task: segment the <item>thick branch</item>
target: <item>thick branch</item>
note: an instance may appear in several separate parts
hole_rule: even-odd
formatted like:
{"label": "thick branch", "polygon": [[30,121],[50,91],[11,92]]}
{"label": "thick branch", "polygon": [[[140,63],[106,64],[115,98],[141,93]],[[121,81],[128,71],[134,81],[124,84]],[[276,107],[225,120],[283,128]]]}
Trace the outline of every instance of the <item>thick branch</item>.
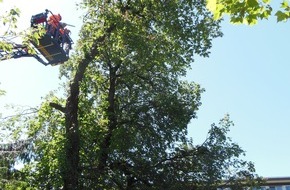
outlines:
{"label": "thick branch", "polygon": [[56,109],[64,113],[65,113],[65,107],[62,106],[56,103],[50,102],[49,104],[51,107]]}
{"label": "thick branch", "polygon": [[106,31],[105,35],[96,40],[92,47],[91,51],[86,53],[83,59],[79,60],[77,69],[74,77],[70,86],[69,96],[68,96],[65,109],[66,131],[66,140],[67,138],[65,149],[66,154],[65,159],[66,166],[63,169],[64,190],[74,190],[78,188],[79,174],[79,163],[80,157],[79,153],[80,147],[80,139],[78,117],[78,110],[80,87],[80,82],[84,79],[84,74],[90,62],[92,62],[98,54],[98,45],[105,40],[106,36],[110,34],[115,27],[113,23]]}
{"label": "thick branch", "polygon": [[107,112],[108,116],[109,123],[108,124],[108,131],[105,137],[100,146],[101,147],[101,151],[99,160],[98,169],[101,174],[103,172],[105,167],[106,167],[109,151],[109,150],[111,143],[111,139],[113,131],[116,127],[116,123],[115,106],[115,100],[116,80],[116,69],[111,67],[110,70],[110,84],[108,94],[108,102],[109,104]]}

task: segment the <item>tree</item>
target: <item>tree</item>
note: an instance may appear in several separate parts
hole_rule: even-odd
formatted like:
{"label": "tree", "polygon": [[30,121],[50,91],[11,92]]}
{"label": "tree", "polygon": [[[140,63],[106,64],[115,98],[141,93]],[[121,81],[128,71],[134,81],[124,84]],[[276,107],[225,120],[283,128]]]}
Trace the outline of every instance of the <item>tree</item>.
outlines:
{"label": "tree", "polygon": [[[245,153],[239,145],[233,142],[229,136],[228,138],[228,133],[233,125],[233,123],[230,119],[229,115],[225,115],[217,125],[213,123],[208,133],[206,140],[200,145],[193,145],[191,141],[178,147],[171,157],[166,163],[166,169],[171,167],[172,171],[176,170],[176,166],[178,163],[180,169],[182,168],[183,173],[176,172],[174,176],[182,176],[183,179],[190,179],[192,183],[191,188],[195,189],[208,190],[210,189],[215,190],[219,187],[230,187],[235,190],[244,189],[247,187],[258,187],[261,181],[261,179],[256,175],[254,166],[252,162],[246,162],[239,157],[245,154]],[[184,186],[180,186],[172,184],[171,189],[184,189]]]}
{"label": "tree", "polygon": [[[242,0],[244,1],[236,0],[230,0],[232,1],[224,0],[207,0],[207,5],[208,9],[214,13],[214,17],[217,19],[221,18],[225,14],[229,15],[231,22],[236,23],[256,24],[259,19],[268,19],[272,14],[273,9],[270,3],[270,0]],[[280,10],[278,10],[274,13],[276,17],[278,22],[285,21],[290,18],[290,8],[288,0],[283,0],[281,3]]]}
{"label": "tree", "polygon": [[[3,28],[7,28],[6,29],[4,32],[3,36],[17,33],[15,31],[15,30],[17,27],[17,20],[19,16],[20,12],[20,10],[16,8],[8,11],[6,11],[5,15],[1,15],[0,17],[0,21],[3,25]],[[12,45],[10,44],[6,41],[1,40],[0,43],[0,49],[6,51],[6,50],[8,51],[12,49]],[[0,3],[2,2],[1,0]]]}
{"label": "tree", "polygon": [[[17,125],[20,123],[24,123],[23,119],[27,119],[25,115],[29,114],[30,116],[32,109],[25,109],[21,108],[21,113],[15,115],[7,116],[3,117],[0,112],[0,188],[6,190],[21,189],[28,188],[29,184],[22,180],[22,174],[14,167],[16,163],[21,157],[25,155],[25,151],[28,147],[31,141],[30,139],[26,140],[20,140],[20,136],[25,133],[22,132],[22,125]],[[0,96],[5,94],[5,90],[0,90]]]}
{"label": "tree", "polygon": [[[230,167],[237,169],[249,164],[236,159],[244,152],[237,146],[224,137],[228,129],[219,128],[214,125],[208,140],[202,145],[195,147],[187,137],[187,125],[196,115],[200,102],[200,97],[203,90],[198,84],[180,80],[186,73],[194,59],[194,55],[208,56],[214,38],[221,36],[219,20],[215,21],[205,5],[205,1],[179,0],[160,1],[150,0],[142,1],[92,0],[83,2],[82,5],[86,12],[76,54],[61,69],[61,74],[68,78],[66,97],[58,97],[53,94],[49,95],[38,110],[37,116],[26,123],[29,138],[33,138],[32,146],[23,158],[25,177],[32,187],[46,189],[176,189],[188,188],[207,189],[218,185],[224,177],[235,177],[239,172],[235,171],[227,176],[226,170]],[[244,169],[241,177],[253,179],[253,167]]]}

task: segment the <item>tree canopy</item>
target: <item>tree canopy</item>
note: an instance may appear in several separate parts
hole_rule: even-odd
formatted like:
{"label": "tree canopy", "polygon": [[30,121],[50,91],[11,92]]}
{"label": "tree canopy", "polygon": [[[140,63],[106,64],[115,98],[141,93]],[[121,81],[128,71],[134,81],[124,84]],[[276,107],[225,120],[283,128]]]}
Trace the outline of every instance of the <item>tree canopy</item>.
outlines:
{"label": "tree canopy", "polygon": [[256,24],[258,20],[267,19],[273,14],[277,17],[277,22],[286,21],[290,18],[290,8],[288,0],[283,0],[280,4],[280,9],[273,11],[273,5],[270,0],[214,0],[207,0],[207,8],[213,12],[215,19],[221,18],[224,14],[229,15],[231,22],[236,23],[252,24]]}
{"label": "tree canopy", "polygon": [[242,160],[243,150],[226,135],[232,122],[227,115],[218,125],[213,124],[206,141],[200,145],[194,145],[187,135],[187,128],[190,121],[194,119],[201,103],[200,99],[203,90],[198,84],[180,79],[185,75],[196,55],[208,57],[213,39],[222,36],[220,28],[220,20],[214,20],[213,16],[206,8],[206,2],[202,0],[171,0],[167,1],[143,0],[136,1],[130,0],[119,1],[115,0],[92,0],[83,2],[80,6],[85,10],[84,21],[75,53],[60,69],[61,76],[67,78],[67,85],[63,87],[65,95],[61,97],[53,93],[48,95],[36,112],[18,121],[13,129],[17,134],[24,132],[28,139],[26,149],[19,158],[24,162],[21,179],[27,182],[32,189],[152,189],[215,189],[224,179],[234,184],[239,184],[239,180],[252,182],[256,177],[253,164]]}

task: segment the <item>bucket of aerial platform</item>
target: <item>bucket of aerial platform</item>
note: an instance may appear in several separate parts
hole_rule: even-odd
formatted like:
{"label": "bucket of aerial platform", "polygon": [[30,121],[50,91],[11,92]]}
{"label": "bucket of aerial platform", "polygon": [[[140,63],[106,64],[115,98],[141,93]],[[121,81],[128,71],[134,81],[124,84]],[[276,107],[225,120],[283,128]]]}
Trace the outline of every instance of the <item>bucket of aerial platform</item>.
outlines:
{"label": "bucket of aerial platform", "polygon": [[69,35],[70,34],[63,34],[61,35],[58,30],[60,30],[58,28],[56,34],[51,33],[49,27],[47,19],[49,13],[53,15],[50,11],[46,10],[44,13],[40,13],[32,16],[31,19],[31,27],[37,28],[40,24],[41,25],[47,30],[47,32],[44,36],[39,39],[38,43],[34,42],[31,42],[37,50],[42,56],[45,60],[41,59],[43,58],[37,57],[39,61],[46,65],[57,65],[63,63],[69,59],[69,53],[68,53],[72,43],[73,43]]}
{"label": "bucket of aerial platform", "polygon": [[64,62],[68,60],[68,57],[66,53],[62,47],[60,45],[58,41],[51,37],[51,35],[47,34],[45,34],[41,39],[40,37],[39,42],[37,45],[34,41],[33,44],[35,47],[42,55],[47,61],[47,64],[56,65]]}

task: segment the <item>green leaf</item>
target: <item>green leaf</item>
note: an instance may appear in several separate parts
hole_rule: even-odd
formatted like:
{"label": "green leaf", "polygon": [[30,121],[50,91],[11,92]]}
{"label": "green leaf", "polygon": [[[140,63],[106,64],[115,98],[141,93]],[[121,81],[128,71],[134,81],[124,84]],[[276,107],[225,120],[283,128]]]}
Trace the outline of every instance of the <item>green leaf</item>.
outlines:
{"label": "green leaf", "polygon": [[289,7],[289,4],[287,0],[284,0],[281,4],[281,8],[284,8],[285,9]]}
{"label": "green leaf", "polygon": [[277,22],[279,22],[287,20],[288,17],[286,13],[285,15],[285,13],[281,11],[277,11],[275,15],[277,18]]}
{"label": "green leaf", "polygon": [[224,8],[225,7],[221,4],[219,4],[216,6],[216,10],[214,12],[214,19],[217,20],[221,18],[222,16],[222,11]]}
{"label": "green leaf", "polygon": [[268,4],[269,4],[271,0],[263,0],[263,3]]}
{"label": "green leaf", "polygon": [[255,7],[259,6],[259,4],[257,0],[248,0],[247,3],[247,5],[251,7]]}
{"label": "green leaf", "polygon": [[216,11],[217,1],[218,0],[207,0],[207,6],[206,4],[207,9],[214,13]]}
{"label": "green leaf", "polygon": [[5,95],[6,92],[4,90],[0,90],[0,96]]}

